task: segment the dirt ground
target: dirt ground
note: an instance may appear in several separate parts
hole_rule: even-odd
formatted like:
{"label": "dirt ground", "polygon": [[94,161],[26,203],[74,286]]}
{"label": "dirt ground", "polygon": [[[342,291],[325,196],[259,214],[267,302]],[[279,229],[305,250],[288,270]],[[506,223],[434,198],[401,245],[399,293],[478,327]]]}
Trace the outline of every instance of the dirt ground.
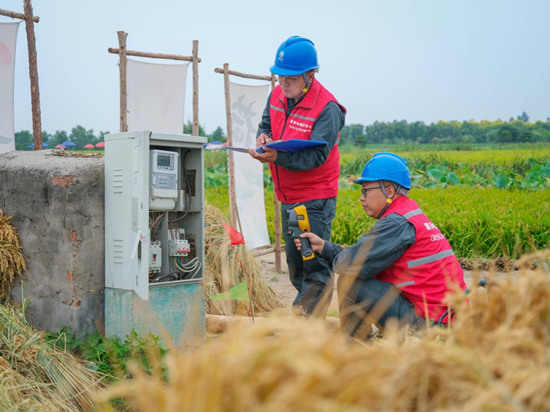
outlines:
{"label": "dirt ground", "polygon": [[[284,250],[281,253],[281,273],[277,273],[275,269],[275,253],[272,252],[254,257],[260,267],[263,275],[269,285],[279,297],[283,303],[282,312],[290,312],[296,294],[296,290],[290,282],[287,268]],[[490,271],[482,270],[464,270],[464,277],[466,283],[469,287],[473,282],[475,278],[482,278],[487,276]],[[329,316],[337,316],[338,308],[337,294],[335,290],[332,297],[331,304],[327,312]],[[515,270],[510,272],[490,272],[500,278],[506,278],[515,275]]]}
{"label": "dirt ground", "polygon": [[[296,296],[297,292],[296,290],[289,280],[288,271],[284,249],[281,253],[281,273],[278,273],[275,269],[275,253],[273,252],[255,257],[256,262],[258,263],[267,282],[281,300],[283,304],[282,312],[291,311],[292,304]],[[335,291],[332,297],[331,305],[328,310],[329,314],[333,313],[336,314],[338,310],[337,296]]]}

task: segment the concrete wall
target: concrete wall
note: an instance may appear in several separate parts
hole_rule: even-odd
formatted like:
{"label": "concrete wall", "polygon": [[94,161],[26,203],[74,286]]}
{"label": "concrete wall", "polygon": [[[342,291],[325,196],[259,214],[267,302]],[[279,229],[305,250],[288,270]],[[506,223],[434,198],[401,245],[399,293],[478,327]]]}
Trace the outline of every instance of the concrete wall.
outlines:
{"label": "concrete wall", "polygon": [[32,324],[39,329],[56,331],[67,324],[80,336],[98,330],[104,332],[104,159],[53,156],[50,150],[28,152],[17,151],[0,154],[0,207],[5,215],[13,216],[12,223],[17,229],[28,266],[22,281],[16,281],[13,286],[11,297],[19,302],[24,298],[32,299],[28,312]]}

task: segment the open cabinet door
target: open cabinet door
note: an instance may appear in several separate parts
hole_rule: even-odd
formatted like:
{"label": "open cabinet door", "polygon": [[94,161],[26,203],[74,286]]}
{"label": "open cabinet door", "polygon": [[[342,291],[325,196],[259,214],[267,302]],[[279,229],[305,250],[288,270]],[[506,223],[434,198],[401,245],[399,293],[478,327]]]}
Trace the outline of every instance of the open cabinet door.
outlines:
{"label": "open cabinet door", "polygon": [[149,248],[150,238],[148,224],[148,200],[149,158],[148,141],[150,132],[129,132],[107,135],[105,143],[105,230],[106,288],[133,290],[144,300],[148,300],[149,292],[148,270],[149,266]]}

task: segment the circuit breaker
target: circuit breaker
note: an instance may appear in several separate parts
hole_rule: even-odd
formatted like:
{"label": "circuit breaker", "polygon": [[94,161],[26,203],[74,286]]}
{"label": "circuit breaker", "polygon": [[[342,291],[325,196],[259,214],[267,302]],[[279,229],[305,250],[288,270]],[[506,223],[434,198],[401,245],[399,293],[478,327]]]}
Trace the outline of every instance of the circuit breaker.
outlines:
{"label": "circuit breaker", "polygon": [[158,286],[200,282],[204,279],[204,167],[203,148],[207,138],[198,136],[157,134],[149,131],[108,134],[105,138],[105,251],[106,268],[105,279],[107,288],[133,290],[143,299],[148,299],[150,289]]}

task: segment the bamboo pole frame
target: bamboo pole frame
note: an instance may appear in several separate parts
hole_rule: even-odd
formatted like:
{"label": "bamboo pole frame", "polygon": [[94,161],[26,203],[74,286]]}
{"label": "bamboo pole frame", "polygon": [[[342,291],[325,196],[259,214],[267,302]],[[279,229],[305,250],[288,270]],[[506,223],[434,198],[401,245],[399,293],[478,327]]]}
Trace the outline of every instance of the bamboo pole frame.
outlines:
{"label": "bamboo pole frame", "polygon": [[[224,86],[226,113],[227,133],[227,139],[228,145],[233,146],[232,135],[232,123],[230,102],[229,79],[229,75],[250,79],[271,81],[272,91],[276,84],[276,80],[275,75],[267,76],[248,74],[236,71],[229,70],[229,64],[225,63],[222,68],[215,68],[214,72],[219,73],[224,75]],[[236,205],[235,181],[234,168],[234,155],[233,151],[228,150],[228,166],[229,188],[229,195],[232,227],[240,227],[240,222]],[[274,248],[275,256],[275,270],[281,274],[281,226],[280,203],[275,195],[273,200],[275,216],[274,222],[275,242]]]}
{"label": "bamboo pole frame", "polygon": [[199,133],[199,119],[198,90],[199,86],[198,77],[198,63],[200,62],[200,58],[198,56],[198,40],[193,40],[192,57],[193,81],[193,97],[192,101],[193,107],[193,123],[192,134],[198,137]]}
{"label": "bamboo pole frame", "polygon": [[[15,12],[3,9],[0,9],[0,15],[2,15],[13,18],[23,20],[25,20],[25,14]],[[32,21],[37,24],[40,20],[41,19],[37,16],[32,16]]]}
{"label": "bamboo pole frame", "polygon": [[199,129],[198,90],[198,63],[202,62],[198,55],[198,40],[193,40],[193,45],[192,56],[184,56],[180,55],[146,52],[131,50],[127,50],[126,45],[127,32],[122,31],[117,31],[119,43],[119,48],[108,48],[109,53],[119,55],[120,95],[120,132],[128,131],[127,118],[127,84],[126,80],[127,66],[127,56],[132,56],[192,62],[193,80],[193,124],[192,135],[199,136]]}
{"label": "bamboo pole frame", "polygon": [[[258,75],[246,74],[241,72],[229,70],[227,70],[227,74],[244,78],[261,80],[272,81],[272,76],[266,76]],[[225,74],[225,68],[226,64],[228,67],[228,63],[224,64],[224,69],[216,68],[215,67],[214,72],[218,73]]]}
{"label": "bamboo pole frame", "polygon": [[[186,56],[171,54],[158,53],[144,52],[132,50],[126,50],[126,55],[129,56],[143,57],[165,59],[193,62],[193,56]],[[108,48],[108,52],[114,54],[119,54],[119,48]],[[201,58],[197,58],[197,62],[201,62]],[[193,42],[197,42],[196,40]]]}
{"label": "bamboo pole frame", "polygon": [[38,75],[37,62],[36,39],[34,29],[34,23],[39,23],[39,17],[33,15],[31,0],[24,0],[24,14],[19,13],[6,10],[0,8],[0,15],[18,19],[25,21],[27,40],[29,68],[32,113],[33,133],[33,140],[34,150],[42,150],[43,146],[41,127],[41,116],[40,99]]}
{"label": "bamboo pole frame", "polygon": [[[231,221],[232,227],[238,227],[238,220],[236,202],[234,158],[232,151],[228,151],[227,155],[228,167],[229,202],[230,206]],[[224,90],[226,113],[227,135],[227,142],[229,146],[233,146],[232,135],[232,122],[230,98],[229,79],[229,64],[225,62],[223,67],[224,81]],[[240,228],[241,234],[243,230]]]}
{"label": "bamboo pole frame", "polygon": [[33,125],[33,130],[34,150],[42,150],[43,148],[41,120],[41,114],[40,99],[38,75],[37,62],[36,40],[35,36],[33,18],[33,10],[31,0],[24,0],[25,24],[27,36],[27,41],[29,60],[29,70],[31,90],[32,119]]}
{"label": "bamboo pole frame", "polygon": [[118,35],[119,47],[118,51],[119,57],[119,65],[120,87],[120,131],[124,132],[128,131],[127,118],[127,56],[126,43],[127,37],[127,33],[118,30],[117,35]]}

